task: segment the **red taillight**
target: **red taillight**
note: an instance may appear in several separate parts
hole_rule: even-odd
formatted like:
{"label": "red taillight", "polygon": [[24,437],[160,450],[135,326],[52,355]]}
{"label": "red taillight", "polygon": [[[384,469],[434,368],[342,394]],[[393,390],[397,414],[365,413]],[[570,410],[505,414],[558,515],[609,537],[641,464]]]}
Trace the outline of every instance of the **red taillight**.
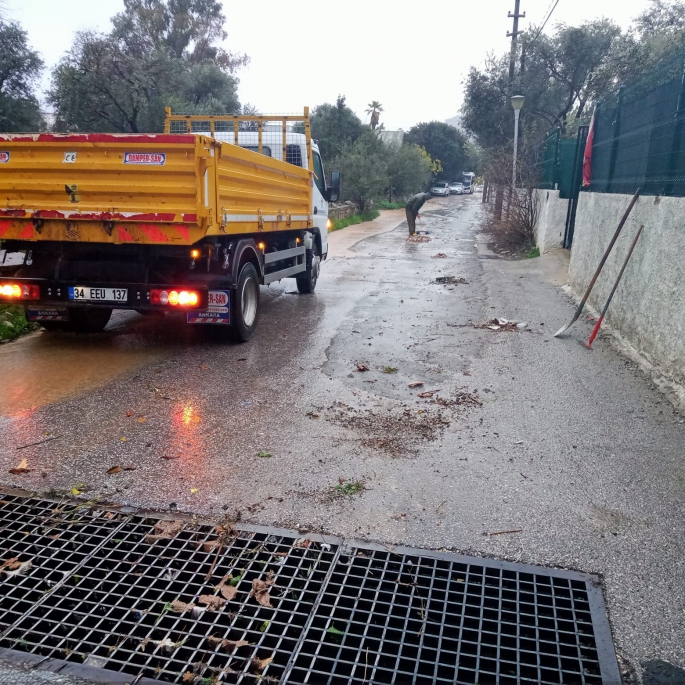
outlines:
{"label": "red taillight", "polygon": [[200,300],[199,293],[195,291],[179,290],[166,290],[154,289],[150,291],[150,301],[153,305],[189,307],[197,306]]}
{"label": "red taillight", "polygon": [[17,300],[36,300],[40,299],[40,289],[38,285],[16,284],[0,284],[0,296]]}

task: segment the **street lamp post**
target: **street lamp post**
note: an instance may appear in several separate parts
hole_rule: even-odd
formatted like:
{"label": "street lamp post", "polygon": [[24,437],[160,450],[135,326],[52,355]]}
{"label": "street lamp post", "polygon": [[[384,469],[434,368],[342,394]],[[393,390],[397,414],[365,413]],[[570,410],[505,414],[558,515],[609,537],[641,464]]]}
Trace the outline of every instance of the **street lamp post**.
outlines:
{"label": "street lamp post", "polygon": [[517,169],[517,158],[518,138],[519,122],[520,112],[523,106],[525,98],[521,95],[515,95],[511,97],[511,103],[514,110],[515,119],[514,136],[513,161],[512,188],[515,192],[517,175],[516,171]]}

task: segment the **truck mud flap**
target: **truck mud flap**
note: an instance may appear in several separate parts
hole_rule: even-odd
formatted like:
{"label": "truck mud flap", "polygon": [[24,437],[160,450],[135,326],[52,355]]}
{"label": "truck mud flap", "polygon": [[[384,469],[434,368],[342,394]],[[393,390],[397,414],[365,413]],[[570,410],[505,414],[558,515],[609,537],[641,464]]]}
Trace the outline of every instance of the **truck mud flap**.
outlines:
{"label": "truck mud flap", "polygon": [[187,323],[192,324],[220,324],[227,325],[231,324],[230,311],[231,294],[228,289],[223,291],[209,291],[208,296],[208,305],[207,309],[187,311]]}

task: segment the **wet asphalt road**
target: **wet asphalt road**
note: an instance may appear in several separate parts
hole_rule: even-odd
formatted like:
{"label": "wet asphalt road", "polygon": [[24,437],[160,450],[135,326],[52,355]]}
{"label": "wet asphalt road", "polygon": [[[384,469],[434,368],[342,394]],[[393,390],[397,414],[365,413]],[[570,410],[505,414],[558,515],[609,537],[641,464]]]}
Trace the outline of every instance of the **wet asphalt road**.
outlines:
{"label": "wet asphalt road", "polygon": [[[226,511],[247,521],[432,548],[442,548],[601,573],[618,650],[625,664],[648,682],[664,661],[685,669],[685,575],[682,562],[685,489],[684,420],[641,373],[602,339],[591,354],[574,342],[589,332],[590,322],[583,322],[569,339],[552,339],[552,333],[572,315],[573,303],[557,286],[563,282],[563,263],[551,258],[519,262],[496,259],[476,243],[477,197],[434,200],[422,212],[431,243],[406,243],[406,225],[362,241],[326,262],[315,296],[297,296],[293,280],[262,290],[262,316],[258,336],[247,345],[229,345],[207,330],[127,313],[117,315],[104,333],[92,336],[38,333],[0,349],[0,483],[44,492],[84,489],[84,496],[157,509],[174,509],[218,516]],[[496,316],[529,323],[527,329],[511,333],[473,327]],[[24,457],[32,471],[21,475],[7,473]],[[445,275],[465,279],[466,283],[436,284]],[[106,471],[115,466],[136,468],[110,475]]]}

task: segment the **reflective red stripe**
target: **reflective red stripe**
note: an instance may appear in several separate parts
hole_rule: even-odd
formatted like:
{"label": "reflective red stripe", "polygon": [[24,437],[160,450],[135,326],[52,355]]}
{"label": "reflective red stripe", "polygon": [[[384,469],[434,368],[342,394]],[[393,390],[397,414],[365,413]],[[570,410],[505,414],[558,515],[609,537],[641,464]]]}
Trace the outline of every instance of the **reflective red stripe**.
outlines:
{"label": "reflective red stripe", "polygon": [[168,242],[167,236],[161,231],[159,227],[153,224],[141,224],[139,227],[146,236],[152,240],[158,242]]}

